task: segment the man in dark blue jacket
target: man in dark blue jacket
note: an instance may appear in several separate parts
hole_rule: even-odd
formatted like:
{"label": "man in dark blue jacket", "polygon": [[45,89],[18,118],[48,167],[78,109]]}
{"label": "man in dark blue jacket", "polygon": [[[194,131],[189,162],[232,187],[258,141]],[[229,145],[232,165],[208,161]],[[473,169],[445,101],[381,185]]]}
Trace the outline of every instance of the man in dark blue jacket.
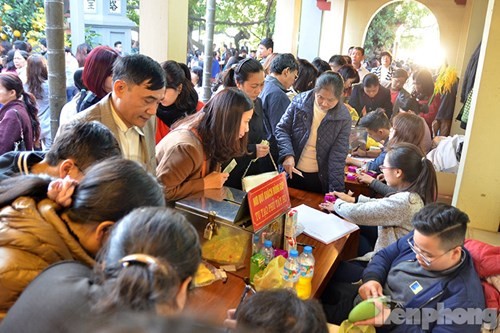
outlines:
{"label": "man in dark blue jacket", "polygon": [[469,217],[453,206],[437,203],[425,206],[413,218],[414,231],[378,253],[372,260],[363,273],[363,284],[359,289],[359,295],[364,299],[384,295],[389,296],[394,308],[381,311],[379,316],[368,321],[371,324],[385,322],[384,327],[394,332],[418,332],[422,331],[443,332],[479,332],[483,320],[484,294],[470,254],[463,246]]}
{"label": "man in dark blue jacket", "polygon": [[437,203],[426,206],[413,217],[414,231],[376,254],[363,273],[363,284],[359,289],[359,295],[364,299],[385,295],[389,297],[392,309],[382,307],[380,303],[376,305],[382,310],[378,316],[362,323],[376,325],[393,332],[419,332],[423,331],[442,332],[479,332],[482,323],[485,304],[484,295],[479,278],[474,268],[472,259],[468,251],[463,247],[467,225],[469,219],[467,215],[454,207]]}

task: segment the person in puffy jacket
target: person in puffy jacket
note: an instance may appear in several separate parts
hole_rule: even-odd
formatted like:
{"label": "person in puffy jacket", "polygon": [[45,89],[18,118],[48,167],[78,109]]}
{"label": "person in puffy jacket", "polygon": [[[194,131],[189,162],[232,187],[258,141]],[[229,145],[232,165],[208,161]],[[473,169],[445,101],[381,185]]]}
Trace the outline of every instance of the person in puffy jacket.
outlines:
{"label": "person in puffy jacket", "polygon": [[351,127],[351,118],[348,110],[342,101],[344,83],[340,74],[329,71],[324,73],[318,78],[314,89],[297,95],[287,109],[276,128],[276,135],[279,151],[279,160],[288,174],[290,187],[321,193],[332,191],[344,191],[344,166],[349,147],[349,138]]}
{"label": "person in puffy jacket", "polygon": [[66,260],[76,260],[91,267],[95,264],[94,257],[105,241],[114,223],[135,208],[143,206],[163,206],[164,202],[162,190],[156,179],[145,171],[137,162],[123,159],[109,159],[92,166],[80,183],[68,178],[52,182],[51,177],[36,175],[27,175],[6,179],[0,183],[0,219],[0,321],[25,288],[35,277],[51,264]]}

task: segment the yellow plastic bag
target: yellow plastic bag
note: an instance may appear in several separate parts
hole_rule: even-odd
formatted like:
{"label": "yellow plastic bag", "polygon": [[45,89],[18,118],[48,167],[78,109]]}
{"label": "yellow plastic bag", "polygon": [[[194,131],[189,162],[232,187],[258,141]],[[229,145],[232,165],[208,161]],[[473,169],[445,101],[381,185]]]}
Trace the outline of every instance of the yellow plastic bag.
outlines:
{"label": "yellow plastic bag", "polygon": [[284,288],[285,284],[283,279],[282,274],[286,260],[283,256],[279,256],[272,259],[264,270],[257,273],[254,277],[253,283],[256,291],[260,291],[270,289]]}
{"label": "yellow plastic bag", "polygon": [[363,325],[357,326],[347,320],[344,320],[341,324],[338,333],[375,333],[376,331],[375,327],[371,325]]}

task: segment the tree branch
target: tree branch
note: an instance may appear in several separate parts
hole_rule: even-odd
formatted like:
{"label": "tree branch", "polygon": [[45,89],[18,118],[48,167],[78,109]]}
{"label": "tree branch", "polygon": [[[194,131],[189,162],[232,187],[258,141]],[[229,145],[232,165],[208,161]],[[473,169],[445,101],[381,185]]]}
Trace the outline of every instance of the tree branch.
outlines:
{"label": "tree branch", "polygon": [[[244,26],[250,26],[260,24],[267,22],[267,17],[263,19],[258,21],[248,22],[239,23],[241,22],[221,21],[215,21],[214,23],[217,25],[226,25],[243,27]],[[190,19],[194,21],[203,22],[207,21],[203,18],[196,17],[192,16],[189,16],[189,20]]]}

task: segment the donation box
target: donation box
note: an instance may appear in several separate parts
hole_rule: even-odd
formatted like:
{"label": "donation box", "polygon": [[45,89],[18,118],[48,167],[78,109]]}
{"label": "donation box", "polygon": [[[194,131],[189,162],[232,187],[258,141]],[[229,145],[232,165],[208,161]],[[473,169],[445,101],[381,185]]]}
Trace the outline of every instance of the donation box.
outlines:
{"label": "donation box", "polygon": [[198,193],[176,202],[175,208],[184,212],[185,216],[195,227],[199,234],[202,247],[202,255],[203,259],[217,266],[226,265],[233,265],[236,270],[234,273],[242,278],[249,277],[250,267],[250,259],[252,255],[252,244],[256,238],[261,244],[266,240],[271,240],[274,248],[283,248],[285,214],[290,207],[290,201],[284,173],[280,174],[247,192],[227,187],[217,190],[210,190]]}

